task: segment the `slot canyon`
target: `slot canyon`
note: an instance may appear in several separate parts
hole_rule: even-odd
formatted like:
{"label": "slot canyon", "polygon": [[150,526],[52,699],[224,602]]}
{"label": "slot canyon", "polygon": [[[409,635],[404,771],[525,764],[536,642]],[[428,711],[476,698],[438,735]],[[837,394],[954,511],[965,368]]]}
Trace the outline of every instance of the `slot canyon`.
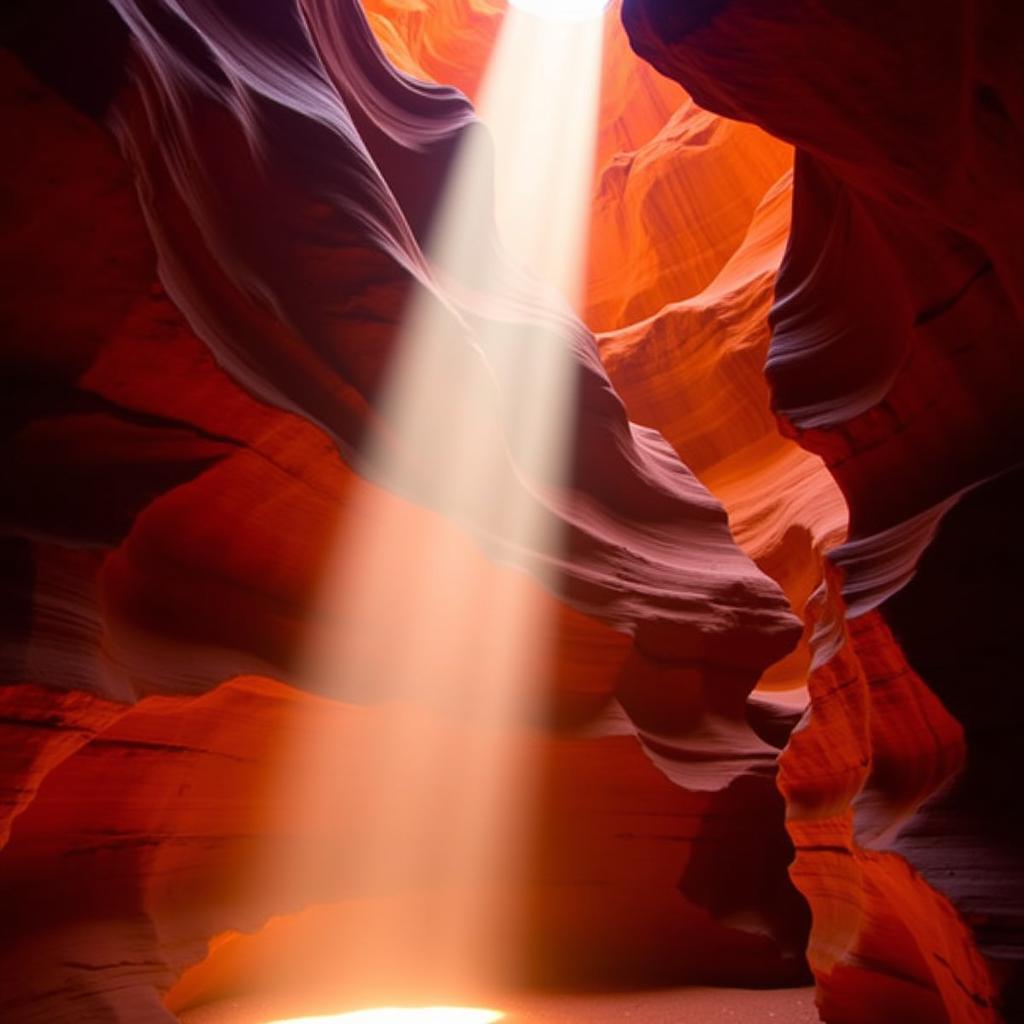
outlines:
{"label": "slot canyon", "polygon": [[0,15],[4,472],[0,478],[0,1020],[14,1024],[259,1024],[299,1019],[374,1024],[532,1023],[1010,1024],[1024,1019],[1024,816],[1016,784],[1024,679],[1015,639],[1024,619],[1024,4],[1002,0],[12,0]]}

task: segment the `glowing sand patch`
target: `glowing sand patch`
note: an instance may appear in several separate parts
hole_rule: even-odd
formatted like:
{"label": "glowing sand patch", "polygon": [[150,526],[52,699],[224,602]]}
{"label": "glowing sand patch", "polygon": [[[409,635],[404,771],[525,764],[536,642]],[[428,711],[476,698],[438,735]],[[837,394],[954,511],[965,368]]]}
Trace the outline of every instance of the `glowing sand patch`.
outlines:
{"label": "glowing sand patch", "polygon": [[380,1008],[355,1011],[334,1015],[298,1018],[268,1022],[268,1024],[490,1024],[503,1018],[505,1014],[491,1009],[452,1007],[427,1007],[423,1008]]}

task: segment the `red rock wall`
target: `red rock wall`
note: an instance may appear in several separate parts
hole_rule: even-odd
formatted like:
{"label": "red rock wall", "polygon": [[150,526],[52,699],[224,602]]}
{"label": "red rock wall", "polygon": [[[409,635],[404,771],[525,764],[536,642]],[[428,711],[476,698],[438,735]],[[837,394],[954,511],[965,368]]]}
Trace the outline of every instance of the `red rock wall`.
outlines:
{"label": "red rock wall", "polygon": [[[548,667],[551,718],[530,740],[543,767],[537,845],[519,901],[528,909],[529,974],[550,981],[789,983],[814,970],[824,1021],[991,1021],[1019,1006],[1020,823],[1012,812],[1015,519],[1021,439],[1019,75],[1007,5],[903,3],[883,14],[852,5],[627,2],[607,22],[587,283],[577,323],[551,311],[520,311],[573,353],[582,400],[572,481],[542,509],[570,540],[566,551],[501,552],[501,532],[485,518],[444,525],[414,478],[385,493],[364,458],[381,425],[377,394],[411,291],[459,302],[426,278],[420,244],[463,129],[481,76],[504,10],[496,0],[384,1],[166,5],[119,3],[25,5],[12,19],[0,75],[5,120],[21,143],[3,169],[10,227],[3,235],[7,460],[0,542],[11,569],[3,583],[3,903],[0,1013],[12,1020],[160,1021],[207,997],[288,981],[310,988],[336,976],[338,957],[316,951],[326,922],[343,950],[375,907],[324,861],[359,840],[366,791],[341,786],[295,750],[339,747],[353,778],[389,714],[372,688],[331,703],[303,691],[302,653],[329,629],[315,605],[339,525],[372,494],[411,538],[443,529],[489,579],[559,561],[554,589],[535,588],[559,634]],[[274,786],[295,774],[348,809],[333,831]],[[478,381],[496,379],[470,335],[453,327],[452,355]],[[283,889],[260,873],[286,855],[311,868]],[[393,434],[391,442],[428,476],[435,454]]]}
{"label": "red rock wall", "polygon": [[[36,8],[23,13],[3,63],[4,100],[25,141],[5,171],[17,216],[3,244],[18,287],[5,290],[15,337],[5,352],[17,399],[10,431],[4,538],[17,570],[5,584],[5,811],[11,837],[0,858],[5,907],[2,1014],[10,1020],[168,1020],[163,994],[218,934],[259,929],[268,918],[310,906],[355,921],[358,899],[335,872],[311,869],[295,889],[270,894],[254,869],[276,854],[318,850],[324,825],[271,798],[285,737],[325,731],[357,761],[383,694],[361,691],[330,707],[302,691],[297,665],[320,629],[313,605],[339,523],[368,489],[416,531],[436,517],[413,481],[391,496],[349,468],[377,423],[375,402],[387,352],[422,258],[418,244],[470,108],[456,92],[402,81],[382,59],[356,5],[311,3],[238,9],[217,20],[210,6],[117,5],[120,16],[89,49],[89,26]],[[774,759],[788,716],[751,728],[747,696],[763,671],[794,644],[800,629],[782,592],[731,539],[724,510],[654,429],[631,423],[583,324],[541,310],[549,336],[573,349],[582,399],[572,486],[547,508],[571,540],[548,603],[560,633],[549,671],[553,716],[538,744],[543,771],[541,844],[529,873],[531,973],[556,981],[610,976],[627,983],[688,979],[775,984],[802,977],[805,918],[785,872],[791,853],[774,784]],[[620,33],[601,115],[608,152],[656,140],[678,90],[631,60]],[[229,970],[232,944],[220,942],[188,998],[176,992],[171,1007],[261,978],[259,948]],[[494,579],[510,570],[492,559],[502,537],[481,520],[453,532]],[[359,790],[343,794],[353,805],[327,849],[358,842]],[[478,375],[480,351],[454,331],[453,353]],[[423,67],[451,68],[438,43],[417,50]],[[455,5],[440,20],[446,39],[466,9]],[[95,66],[120,59],[126,70],[105,80]],[[649,275],[647,289],[679,272],[667,264]],[[518,555],[526,571],[551,551]],[[725,258],[726,241],[694,280]],[[642,240],[632,235],[615,243],[637,252]],[[411,449],[428,473],[433,453]]]}
{"label": "red rock wall", "polygon": [[[1013,773],[1004,698],[990,671],[1009,660],[993,620],[937,614],[942,601],[959,605],[965,561],[951,538],[966,539],[959,506],[971,507],[988,556],[970,575],[988,582],[971,593],[1007,594],[1003,568],[1019,561],[1018,543],[996,509],[1020,488],[1010,472],[1022,454],[1020,268],[1005,239],[1024,214],[1017,111],[1020,105],[1019,13],[1010,4],[905,2],[884,10],[858,5],[715,3],[677,8],[650,0],[631,0],[623,13],[634,47],[710,109],[755,123],[797,147],[792,232],[775,290],[767,374],[782,428],[804,447],[823,456],[850,506],[850,541],[832,553],[827,585],[816,598],[811,714],[783,752],[781,784],[797,855],[792,874],[814,914],[809,954],[824,1020],[845,1022],[871,1019],[985,1021],[1020,1014],[1020,983],[1016,968],[1022,826],[1004,780]],[[998,828],[978,809],[981,792],[1006,797]],[[979,508],[991,509],[991,526],[981,527]]]}

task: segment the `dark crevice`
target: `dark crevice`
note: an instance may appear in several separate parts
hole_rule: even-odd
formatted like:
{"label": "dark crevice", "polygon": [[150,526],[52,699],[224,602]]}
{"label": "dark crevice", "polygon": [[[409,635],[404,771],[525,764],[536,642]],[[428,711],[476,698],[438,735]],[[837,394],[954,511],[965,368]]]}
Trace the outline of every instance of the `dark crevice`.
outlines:
{"label": "dark crevice", "polygon": [[993,270],[993,265],[990,261],[986,261],[974,271],[960,288],[944,300],[919,312],[914,320],[914,327],[921,327],[949,311],[959,302],[975,283]]}

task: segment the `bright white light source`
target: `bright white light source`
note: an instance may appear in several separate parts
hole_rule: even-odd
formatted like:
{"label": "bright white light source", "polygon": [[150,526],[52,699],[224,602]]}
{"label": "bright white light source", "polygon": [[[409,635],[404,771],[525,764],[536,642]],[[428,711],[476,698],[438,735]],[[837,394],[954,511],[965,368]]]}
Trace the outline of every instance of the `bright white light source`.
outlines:
{"label": "bright white light source", "polygon": [[601,15],[611,0],[511,0],[512,5],[531,14],[541,17],[568,20],[581,20]]}
{"label": "bright white light source", "polygon": [[498,1011],[487,1009],[455,1007],[426,1007],[422,1008],[378,1008],[349,1012],[336,1015],[309,1017],[271,1022],[269,1024],[490,1024],[503,1018],[504,1014]]}

